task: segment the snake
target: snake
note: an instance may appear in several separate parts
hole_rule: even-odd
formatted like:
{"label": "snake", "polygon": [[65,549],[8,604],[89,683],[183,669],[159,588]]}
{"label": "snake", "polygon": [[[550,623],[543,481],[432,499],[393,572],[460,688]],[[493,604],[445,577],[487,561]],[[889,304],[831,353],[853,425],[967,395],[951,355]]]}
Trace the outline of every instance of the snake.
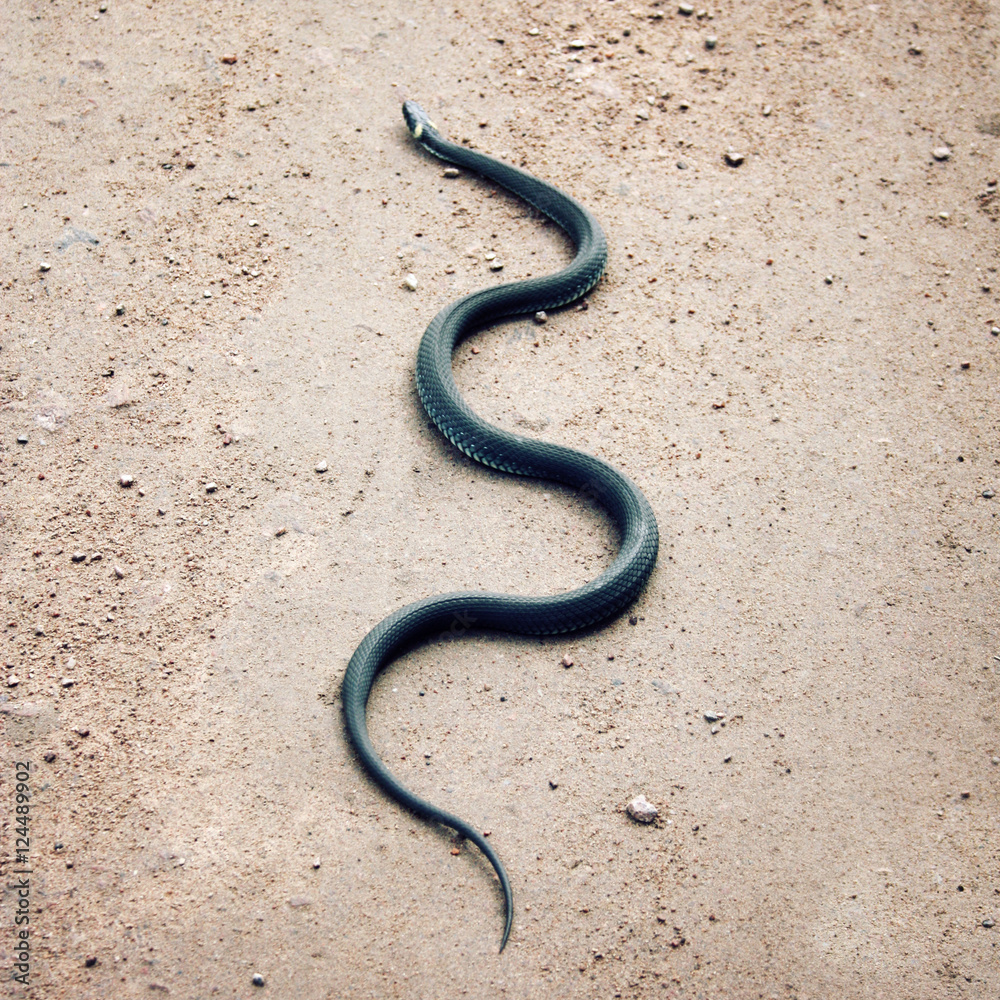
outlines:
{"label": "snake", "polygon": [[659,541],[656,517],[642,491],[625,475],[603,459],[564,446],[511,433],[479,417],[461,397],[452,373],[452,355],[457,342],[503,318],[565,307],[592,290],[604,273],[608,258],[608,242],[598,221],[585,207],[553,185],[512,164],[445,139],[420,104],[407,99],[402,112],[410,134],[424,150],[445,161],[499,184],[561,227],[577,248],[570,265],[554,274],[496,285],[468,294],[442,308],[426,328],[417,352],[415,375],[419,397],[430,419],[454,446],[474,460],[501,472],[562,483],[603,506],[617,526],[620,542],[616,556],[602,573],[580,587],[552,595],[526,596],[480,591],[455,592],[426,597],[392,612],[366,634],[351,657],[342,682],[341,697],[346,730],[361,765],[386,794],[415,815],[448,828],[476,846],[496,872],[504,899],[504,925],[499,952],[503,952],[510,936],[515,908],[508,873],[484,832],[413,793],[389,769],[372,743],[367,724],[367,703],[377,674],[398,655],[428,637],[461,634],[471,628],[499,630],[528,635],[556,635],[594,626],[630,606],[642,590],[655,565]]}

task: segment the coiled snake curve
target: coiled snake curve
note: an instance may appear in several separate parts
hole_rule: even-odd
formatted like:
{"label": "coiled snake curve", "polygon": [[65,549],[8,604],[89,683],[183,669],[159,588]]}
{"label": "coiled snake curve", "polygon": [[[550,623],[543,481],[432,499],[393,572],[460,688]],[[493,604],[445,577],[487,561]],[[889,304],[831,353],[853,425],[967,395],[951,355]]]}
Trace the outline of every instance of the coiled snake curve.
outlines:
{"label": "coiled snake curve", "polygon": [[428,634],[449,628],[455,621],[480,627],[534,635],[563,633],[594,625],[624,609],[636,598],[654,567],[658,549],[658,531],[654,513],[642,493],[626,476],[601,459],[565,447],[514,435],[479,418],[460,396],[451,370],[451,356],[457,341],[501,317],[557,308],[585,295],[599,281],[607,262],[607,243],[601,227],[588,210],[555,187],[511,165],[445,140],[419,104],[406,100],[402,111],[411,134],[426,150],[448,162],[476,172],[500,184],[557,223],[574,242],[578,252],[569,266],[556,274],[483,289],[447,305],[430,323],[420,343],[416,364],[416,385],[426,412],[449,441],[473,459],[500,471],[561,482],[594,498],[610,513],[620,532],[621,548],[610,566],[595,579],[574,590],[549,596],[532,597],[483,592],[458,592],[430,597],[403,607],[381,621],[363,639],[350,660],[342,685],[343,711],[348,735],[367,772],[393,799],[422,818],[440,823],[476,844],[495,870],[504,894],[505,922],[500,951],[506,945],[512,925],[513,901],[509,878],[496,852],[478,829],[413,794],[390,772],[372,744],[366,724],[366,705],[377,673],[399,652]]}

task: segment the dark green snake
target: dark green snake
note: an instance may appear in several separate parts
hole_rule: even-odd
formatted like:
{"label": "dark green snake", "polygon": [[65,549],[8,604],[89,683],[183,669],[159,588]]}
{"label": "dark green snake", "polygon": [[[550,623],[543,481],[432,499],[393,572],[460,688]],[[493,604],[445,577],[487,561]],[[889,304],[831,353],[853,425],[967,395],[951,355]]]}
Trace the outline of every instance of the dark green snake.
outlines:
{"label": "dark green snake", "polygon": [[424,408],[442,433],[466,455],[492,468],[514,474],[562,482],[599,501],[613,517],[622,538],[619,553],[610,566],[594,580],[574,590],[550,596],[528,597],[486,592],[458,592],[435,596],[407,605],[385,618],[367,634],[350,659],[341,690],[348,734],[366,771],[392,798],[422,818],[445,825],[477,845],[496,871],[505,896],[505,923],[500,950],[506,945],[512,925],[513,901],[508,875],[494,849],[477,828],[414,795],[389,771],[371,742],[366,723],[366,706],[376,675],[394,656],[418,640],[458,625],[536,635],[564,633],[594,625],[624,609],[636,598],[654,567],[658,549],[658,531],[654,513],[640,490],[622,473],[598,458],[568,448],[515,435],[491,425],[476,415],[460,396],[451,371],[451,355],[458,340],[502,317],[560,307],[583,296],[600,280],[607,262],[607,243],[600,225],[587,209],[551,185],[511,165],[445,140],[418,103],[405,101],[403,115],[414,138],[430,153],[495,181],[529,203],[564,229],[578,248],[572,264],[556,274],[480,290],[447,305],[430,323],[420,344],[416,364],[416,383]]}

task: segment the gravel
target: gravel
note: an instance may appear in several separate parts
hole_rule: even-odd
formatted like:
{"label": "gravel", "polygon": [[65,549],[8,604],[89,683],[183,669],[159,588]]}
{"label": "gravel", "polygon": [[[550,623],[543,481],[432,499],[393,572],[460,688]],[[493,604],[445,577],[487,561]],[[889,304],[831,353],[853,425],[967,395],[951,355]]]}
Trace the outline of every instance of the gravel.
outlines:
{"label": "gravel", "polygon": [[638,795],[633,800],[628,803],[627,810],[628,814],[636,821],[642,823],[651,823],[658,817],[658,810],[654,805],[647,801],[643,795]]}
{"label": "gravel", "polygon": [[952,152],[949,147],[943,145],[935,148],[932,152],[934,159],[942,162],[950,159]]}

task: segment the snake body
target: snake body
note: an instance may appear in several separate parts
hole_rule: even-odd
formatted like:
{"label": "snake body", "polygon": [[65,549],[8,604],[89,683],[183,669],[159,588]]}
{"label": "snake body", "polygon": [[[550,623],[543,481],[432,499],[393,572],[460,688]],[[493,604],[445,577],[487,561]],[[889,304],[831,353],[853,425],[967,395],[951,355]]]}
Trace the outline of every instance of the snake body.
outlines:
{"label": "snake body", "polygon": [[654,567],[658,548],[658,528],[650,505],[633,482],[602,459],[558,445],[519,436],[489,424],[474,413],[459,394],[451,369],[451,355],[459,339],[501,317],[559,307],[580,298],[598,282],[607,263],[607,243],[600,225],[587,209],[553,186],[516,167],[444,139],[419,104],[407,100],[402,114],[414,138],[431,154],[493,180],[526,201],[564,229],[578,249],[570,265],[556,274],[476,291],[446,306],[430,323],[419,346],[416,365],[416,386],[427,413],[449,441],[474,460],[504,472],[562,482],[596,499],[611,514],[620,532],[621,548],[610,566],[593,580],[574,590],[549,596],[530,597],[486,592],[458,592],[430,597],[405,606],[382,620],[366,635],[350,659],[341,689],[346,730],[365,770],[392,798],[422,818],[445,825],[475,844],[494,867],[504,895],[505,921],[500,950],[506,945],[512,925],[513,901],[509,878],[494,849],[479,830],[412,793],[388,769],[371,742],[366,723],[366,706],[376,675],[397,653],[428,635],[461,626],[539,635],[563,633],[594,625],[624,609],[636,598]]}

